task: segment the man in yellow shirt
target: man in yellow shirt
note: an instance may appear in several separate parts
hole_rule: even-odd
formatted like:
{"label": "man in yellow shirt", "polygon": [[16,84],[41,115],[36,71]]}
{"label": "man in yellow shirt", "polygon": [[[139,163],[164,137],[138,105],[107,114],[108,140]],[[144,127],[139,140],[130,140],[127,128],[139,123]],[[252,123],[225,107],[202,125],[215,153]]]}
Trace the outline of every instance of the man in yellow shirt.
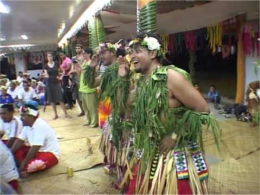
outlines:
{"label": "man in yellow shirt", "polygon": [[84,58],[85,60],[82,65],[82,70],[80,78],[80,85],[79,92],[81,93],[82,97],[82,103],[83,109],[85,113],[86,117],[86,124],[83,126],[89,126],[93,128],[98,126],[98,109],[99,105],[97,93],[97,88],[92,88],[85,84],[84,79],[84,74],[86,67],[90,65],[91,60],[93,53],[92,49],[88,48],[85,49]]}

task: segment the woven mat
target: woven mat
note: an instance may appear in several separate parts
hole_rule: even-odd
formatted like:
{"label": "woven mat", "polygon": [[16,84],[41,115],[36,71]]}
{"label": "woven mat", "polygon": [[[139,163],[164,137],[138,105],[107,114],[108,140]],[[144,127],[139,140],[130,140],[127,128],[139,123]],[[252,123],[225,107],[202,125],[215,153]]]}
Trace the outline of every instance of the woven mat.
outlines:
{"label": "woven mat", "polygon": [[42,172],[32,174],[25,180],[33,180],[46,177],[49,177],[61,174],[67,174],[67,167],[71,167],[76,171],[84,170],[89,169],[97,165],[103,164],[104,156],[98,148],[98,144],[100,140],[100,136],[96,136],[98,137],[94,137],[90,138],[93,148],[93,154],[89,155],[88,151],[87,142],[86,138],[79,139],[75,140],[71,140],[65,141],[60,143],[61,154],[59,164],[49,169]]}
{"label": "woven mat", "polygon": [[229,159],[217,164],[210,166],[209,192],[212,194],[259,194],[259,160],[255,160],[259,158],[259,152],[257,152],[250,156],[248,156],[242,160]]}
{"label": "woven mat", "polygon": [[66,174],[49,177],[36,180],[29,181],[21,183],[22,190],[23,194],[119,194],[120,192],[112,188],[112,182],[116,179],[104,173],[102,168],[94,168],[89,170],[74,173],[74,177],[68,177]]}

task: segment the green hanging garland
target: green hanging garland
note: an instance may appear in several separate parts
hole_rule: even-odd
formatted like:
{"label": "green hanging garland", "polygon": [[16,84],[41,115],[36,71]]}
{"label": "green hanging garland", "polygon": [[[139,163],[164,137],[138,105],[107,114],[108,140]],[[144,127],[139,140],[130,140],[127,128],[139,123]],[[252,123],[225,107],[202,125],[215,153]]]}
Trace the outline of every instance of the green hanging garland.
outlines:
{"label": "green hanging garland", "polygon": [[100,43],[102,43],[106,41],[106,35],[103,23],[100,15],[93,18],[93,19],[89,21],[88,25],[89,33],[89,40],[90,46],[93,50],[98,47]]}
{"label": "green hanging garland", "polygon": [[138,26],[139,26],[140,33],[144,33],[151,32],[155,33],[157,30],[157,25],[156,21],[157,17],[156,2],[155,0],[150,2],[147,5],[141,9],[140,10],[138,22]]}

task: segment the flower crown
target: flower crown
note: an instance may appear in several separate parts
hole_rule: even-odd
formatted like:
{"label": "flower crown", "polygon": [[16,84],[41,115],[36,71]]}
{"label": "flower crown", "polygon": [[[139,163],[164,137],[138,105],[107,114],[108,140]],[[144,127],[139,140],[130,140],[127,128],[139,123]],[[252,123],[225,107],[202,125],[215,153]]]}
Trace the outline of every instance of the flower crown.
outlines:
{"label": "flower crown", "polygon": [[156,38],[152,37],[149,37],[147,36],[142,40],[138,38],[133,39],[129,44],[129,47],[133,47],[136,44],[140,44],[142,46],[146,47],[148,50],[153,51],[157,51],[158,54],[157,54],[159,57],[164,56],[164,53],[160,43],[159,42]]}
{"label": "flower crown", "polygon": [[37,117],[39,116],[39,112],[36,110],[23,106],[21,106],[19,110],[21,114],[27,114],[32,116]]}
{"label": "flower crown", "polygon": [[108,43],[101,43],[99,46],[99,51],[101,51],[101,52],[106,50],[111,51],[117,51],[118,48],[116,44]]}

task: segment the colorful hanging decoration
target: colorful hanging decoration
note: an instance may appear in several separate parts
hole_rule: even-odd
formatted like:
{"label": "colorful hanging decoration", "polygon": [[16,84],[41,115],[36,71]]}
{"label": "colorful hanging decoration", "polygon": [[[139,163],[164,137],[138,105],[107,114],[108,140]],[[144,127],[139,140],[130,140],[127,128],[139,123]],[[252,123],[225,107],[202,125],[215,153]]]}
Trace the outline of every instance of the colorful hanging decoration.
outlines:
{"label": "colorful hanging decoration", "polygon": [[[227,20],[219,23],[213,26],[196,30],[184,32],[168,35],[161,35],[163,42],[168,45],[164,47],[165,53],[172,53],[181,52],[185,49],[194,52],[198,49],[207,47],[208,44],[213,53],[222,52],[224,59],[234,54],[235,50],[235,45],[237,41],[237,32],[238,28],[237,17],[232,18]],[[251,33],[245,36],[254,35],[254,37],[259,37],[259,34]],[[252,42],[248,41],[248,47],[251,48],[251,43]],[[257,46],[259,52],[259,43]],[[257,27],[253,29],[258,29]]]}
{"label": "colorful hanging decoration", "polygon": [[245,53],[247,56],[251,56],[255,54],[256,53],[259,57],[260,53],[260,43],[259,39],[260,37],[259,26],[257,22],[253,22],[255,23],[249,23],[244,26],[243,31],[243,40]]}
{"label": "colorful hanging decoration", "polygon": [[216,24],[218,25],[212,26],[207,28],[208,32],[208,40],[213,53],[215,53],[217,48],[217,46],[222,46],[222,38],[223,32],[221,31],[223,31],[221,23]]}
{"label": "colorful hanging decoration", "polygon": [[163,49],[164,53],[168,53],[169,49],[168,50],[169,44],[169,35],[162,35],[161,38],[162,39],[164,48]]}
{"label": "colorful hanging decoration", "polygon": [[185,37],[183,33],[177,33],[175,36],[175,51],[182,51],[185,45]]}
{"label": "colorful hanging decoration", "polygon": [[185,33],[185,37],[186,49],[190,51],[196,51],[197,47],[196,46],[196,35],[195,31],[189,31]]}
{"label": "colorful hanging decoration", "polygon": [[196,34],[197,44],[196,42],[197,46],[197,49],[206,47],[208,44],[207,40],[206,42],[207,38],[207,28],[204,28],[196,30]]}
{"label": "colorful hanging decoration", "polygon": [[174,53],[175,49],[175,36],[176,35],[172,34],[170,35],[169,36],[169,43],[168,47],[169,53]]}
{"label": "colorful hanging decoration", "polygon": [[197,57],[195,52],[193,51],[189,51],[190,60],[189,61],[189,71],[191,79],[193,84],[196,83],[196,75],[195,64],[197,60]]}

